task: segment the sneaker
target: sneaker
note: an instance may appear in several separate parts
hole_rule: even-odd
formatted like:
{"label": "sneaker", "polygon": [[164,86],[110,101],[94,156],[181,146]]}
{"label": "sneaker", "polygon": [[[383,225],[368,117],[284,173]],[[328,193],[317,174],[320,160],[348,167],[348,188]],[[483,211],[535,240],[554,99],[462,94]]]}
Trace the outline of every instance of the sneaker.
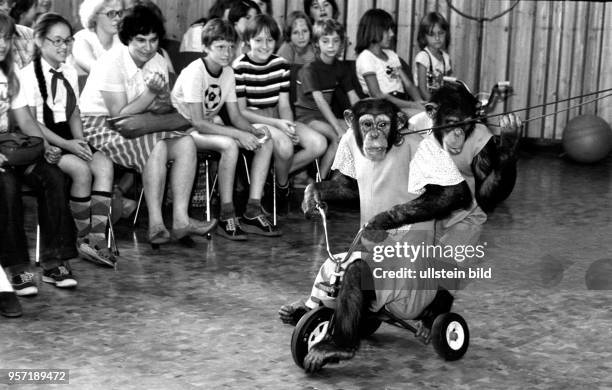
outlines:
{"label": "sneaker", "polygon": [[115,267],[116,262],[117,262],[116,258],[108,248],[99,248],[98,246],[90,244],[87,239],[86,239],[79,242],[77,246],[77,250],[82,259],[90,261],[96,264],[111,267]]}
{"label": "sneaker", "polygon": [[0,315],[7,317],[18,317],[22,315],[22,309],[16,294],[14,291],[7,292],[3,290],[0,294]]}
{"label": "sneaker", "polygon": [[217,234],[228,239],[236,241],[243,241],[247,240],[247,234],[243,231],[237,218],[233,217],[226,220],[220,220],[216,232]]}
{"label": "sneaker", "polygon": [[45,282],[55,284],[56,287],[65,288],[71,288],[76,286],[77,282],[74,278],[71,271],[66,264],[64,264],[52,269],[43,271],[42,280]]}
{"label": "sneaker", "polygon": [[258,215],[253,218],[249,218],[243,215],[241,223],[242,230],[246,231],[248,233],[256,234],[270,237],[274,237],[281,236],[282,232],[277,227],[272,225],[267,216],[266,216],[262,213]]}
{"label": "sneaker", "polygon": [[29,272],[23,272],[12,277],[11,282],[12,286],[15,291],[16,295],[21,296],[32,296],[37,294],[38,292],[37,286],[34,282],[34,274]]}

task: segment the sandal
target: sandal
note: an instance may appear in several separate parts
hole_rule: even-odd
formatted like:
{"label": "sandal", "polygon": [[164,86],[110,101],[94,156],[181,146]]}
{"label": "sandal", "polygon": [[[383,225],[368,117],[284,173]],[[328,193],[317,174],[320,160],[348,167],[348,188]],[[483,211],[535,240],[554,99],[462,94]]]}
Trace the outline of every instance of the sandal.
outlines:
{"label": "sandal", "polygon": [[158,248],[160,244],[164,244],[170,242],[170,234],[166,228],[162,225],[155,225],[150,228],[148,234],[149,243],[156,249]]}

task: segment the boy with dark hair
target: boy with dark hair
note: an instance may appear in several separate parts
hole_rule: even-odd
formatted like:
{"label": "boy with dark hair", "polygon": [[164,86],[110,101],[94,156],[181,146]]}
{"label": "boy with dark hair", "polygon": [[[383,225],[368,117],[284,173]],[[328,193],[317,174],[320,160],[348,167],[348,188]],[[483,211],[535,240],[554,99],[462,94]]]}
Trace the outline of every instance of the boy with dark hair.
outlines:
{"label": "boy with dark hair", "polygon": [[325,178],[329,173],[338,145],[339,140],[346,130],[345,124],[335,117],[330,105],[335,89],[339,86],[347,93],[351,105],[356,103],[359,99],[353,87],[350,73],[337,57],[343,48],[345,40],[345,29],[340,23],[332,19],[317,21],[313,29],[313,39],[317,53],[314,61],[301,69],[298,77],[297,98],[295,105],[297,119],[325,136],[329,145],[320,163],[321,178]]}

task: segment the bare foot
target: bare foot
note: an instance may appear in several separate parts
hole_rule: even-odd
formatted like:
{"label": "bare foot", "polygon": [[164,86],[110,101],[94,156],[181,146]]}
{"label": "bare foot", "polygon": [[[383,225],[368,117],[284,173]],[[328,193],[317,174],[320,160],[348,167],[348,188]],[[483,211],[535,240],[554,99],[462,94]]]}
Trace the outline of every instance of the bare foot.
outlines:
{"label": "bare foot", "polygon": [[415,337],[425,344],[429,344],[431,340],[431,330],[424,325],[422,321],[418,321],[417,326],[417,332],[415,333]]}
{"label": "bare foot", "polygon": [[279,309],[278,313],[280,318],[283,323],[293,325],[295,326],[300,319],[310,310],[305,304],[304,300],[300,300],[293,303],[284,305]]}
{"label": "bare foot", "polygon": [[325,364],[342,360],[347,360],[351,359],[355,356],[356,350],[355,348],[342,348],[338,346],[330,340],[324,340],[311,348],[304,360],[304,367],[306,372],[313,373],[319,371]]}

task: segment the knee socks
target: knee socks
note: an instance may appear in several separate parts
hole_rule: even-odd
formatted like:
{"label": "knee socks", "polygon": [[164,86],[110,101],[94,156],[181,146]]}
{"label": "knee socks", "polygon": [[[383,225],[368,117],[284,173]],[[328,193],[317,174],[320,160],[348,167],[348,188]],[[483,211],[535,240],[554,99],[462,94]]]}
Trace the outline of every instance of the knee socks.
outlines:
{"label": "knee socks", "polygon": [[90,232],[91,222],[90,223],[91,211],[91,196],[83,197],[78,197],[70,196],[69,204],[72,215],[74,219],[77,231],[77,237],[80,238],[86,237]]}
{"label": "knee socks", "polygon": [[106,246],[105,241],[105,232],[107,224],[111,201],[112,194],[110,192],[102,191],[92,191],[91,202],[91,230],[90,234],[91,244],[92,244],[101,248]]}

